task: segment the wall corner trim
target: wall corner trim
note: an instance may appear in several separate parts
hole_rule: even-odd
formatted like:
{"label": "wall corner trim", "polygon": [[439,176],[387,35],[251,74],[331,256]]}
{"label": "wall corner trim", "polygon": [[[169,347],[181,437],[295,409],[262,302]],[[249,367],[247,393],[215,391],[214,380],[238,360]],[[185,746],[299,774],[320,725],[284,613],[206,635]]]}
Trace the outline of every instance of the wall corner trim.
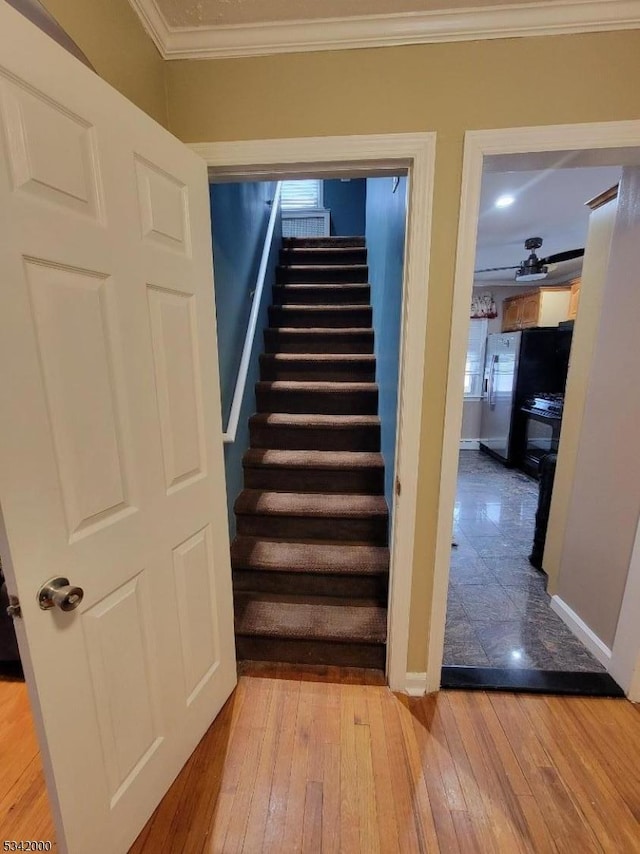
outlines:
{"label": "wall corner trim", "polygon": [[164,59],[209,59],[329,50],[379,47],[413,44],[595,32],[640,28],[640,0],[561,0],[473,7],[471,0],[468,8],[302,20],[271,21],[245,24],[185,26],[169,25],[155,0],[129,0]]}
{"label": "wall corner trim", "polygon": [[480,444],[480,439],[460,439],[460,450],[479,450]]}
{"label": "wall corner trim", "polygon": [[404,692],[410,696],[415,697],[423,697],[427,691],[427,676],[426,672],[407,672],[406,675],[404,687]]}
{"label": "wall corner trim", "polygon": [[612,652],[604,643],[589,627],[558,595],[554,595],[551,600],[551,608],[563,621],[573,633],[597,659],[604,667],[609,668],[611,660]]}

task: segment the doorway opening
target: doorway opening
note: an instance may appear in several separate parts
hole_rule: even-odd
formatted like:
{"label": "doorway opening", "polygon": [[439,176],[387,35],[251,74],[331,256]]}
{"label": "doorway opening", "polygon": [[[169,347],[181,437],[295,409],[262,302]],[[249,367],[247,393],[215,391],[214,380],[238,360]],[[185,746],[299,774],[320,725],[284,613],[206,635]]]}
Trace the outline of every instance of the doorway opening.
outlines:
{"label": "doorway opening", "polygon": [[[571,522],[566,505],[553,491],[557,464],[562,498],[566,500],[581,472],[569,464],[588,418],[581,422],[586,387],[595,372],[588,360],[601,319],[607,317],[606,289],[609,251],[613,260],[624,225],[612,213],[607,245],[603,243],[601,212],[614,202],[618,184],[630,186],[634,179],[627,165],[637,161],[637,151],[609,151],[485,156],[482,162],[471,306],[453,526],[442,676],[442,685],[584,693],[623,694],[611,677],[603,646],[557,594],[569,588],[571,570]],[[568,416],[563,420],[564,393],[569,369]]]}
{"label": "doorway opening", "polygon": [[370,171],[299,179],[281,175],[282,181],[212,182],[210,188],[226,472],[238,659],[385,670],[389,565],[389,537],[393,522],[401,325],[407,209],[407,169],[395,177]]}
{"label": "doorway opening", "polygon": [[8,594],[5,576],[11,573],[10,554],[6,537],[2,507],[0,507],[0,711],[2,722],[0,729],[0,754],[3,758],[0,785],[0,817],[6,839],[29,839],[33,837],[55,844],[55,833],[50,805],[45,785],[42,759],[19,651],[14,619],[7,610],[12,603]]}
{"label": "doorway opening", "polygon": [[417,680],[426,687],[426,674],[407,674],[407,662],[413,557],[414,553],[424,362],[430,250],[430,222],[435,154],[435,135],[430,133],[334,137],[195,144],[191,147],[207,162],[211,180],[252,180],[305,178],[310,175],[334,177],[376,173],[390,177],[407,172],[407,233],[406,238],[395,472],[402,494],[396,493],[390,543],[390,565],[386,671],[389,684],[393,690],[415,689]]}

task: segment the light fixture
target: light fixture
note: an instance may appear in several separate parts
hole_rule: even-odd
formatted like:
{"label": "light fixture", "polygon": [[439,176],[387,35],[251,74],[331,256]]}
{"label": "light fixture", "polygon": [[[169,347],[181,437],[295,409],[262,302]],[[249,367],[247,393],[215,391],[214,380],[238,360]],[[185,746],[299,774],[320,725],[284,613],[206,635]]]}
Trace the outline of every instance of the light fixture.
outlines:
{"label": "light fixture", "polygon": [[516,273],[515,278],[515,282],[520,283],[524,283],[533,282],[541,280],[546,279],[548,274],[547,272],[540,272],[538,273],[528,273],[522,274]]}
{"label": "light fixture", "polygon": [[514,196],[507,194],[503,194],[496,199],[495,203],[495,207],[500,208],[504,208],[508,207],[513,204],[515,200]]}
{"label": "light fixture", "polygon": [[530,251],[530,255],[520,265],[516,271],[515,280],[518,283],[527,283],[541,280],[546,278],[548,274],[548,269],[537,256],[535,250],[541,247],[543,240],[539,237],[533,237],[527,239],[524,244],[526,249]]}

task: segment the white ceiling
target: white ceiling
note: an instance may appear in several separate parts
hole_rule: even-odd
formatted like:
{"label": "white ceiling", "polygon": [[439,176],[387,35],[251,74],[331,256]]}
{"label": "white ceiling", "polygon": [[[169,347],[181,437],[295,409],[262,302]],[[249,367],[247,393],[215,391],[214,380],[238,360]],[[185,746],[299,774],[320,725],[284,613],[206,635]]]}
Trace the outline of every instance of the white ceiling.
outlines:
{"label": "white ceiling", "polygon": [[321,4],[313,0],[236,0],[156,0],[157,5],[169,25],[175,27],[202,25],[228,25],[297,20],[314,20],[326,18],[343,18],[366,15],[392,14],[406,12],[439,11],[475,7],[530,5],[531,0],[324,0]]}
{"label": "white ceiling", "polygon": [[[490,267],[517,265],[529,254],[524,248],[524,239],[537,236],[543,238],[543,246],[536,252],[540,258],[559,252],[584,247],[590,211],[586,202],[617,183],[621,171],[620,167],[595,167],[591,168],[567,168],[533,171],[485,172],[483,176],[475,269]],[[581,270],[581,260],[559,264],[541,284],[558,284],[574,277]],[[475,285],[514,285],[515,269],[475,275]],[[509,207],[501,209],[495,207],[495,199],[504,194],[515,196],[515,202]]]}
{"label": "white ceiling", "polygon": [[164,59],[200,59],[320,50],[330,50],[499,38],[607,31],[640,28],[640,0],[322,0],[210,0],[129,0]]}

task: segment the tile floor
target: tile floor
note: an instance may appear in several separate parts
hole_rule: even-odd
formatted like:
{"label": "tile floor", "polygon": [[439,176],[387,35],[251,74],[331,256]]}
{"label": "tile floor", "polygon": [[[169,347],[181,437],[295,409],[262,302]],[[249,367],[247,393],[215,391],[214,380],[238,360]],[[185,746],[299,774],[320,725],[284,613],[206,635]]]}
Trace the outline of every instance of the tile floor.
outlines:
{"label": "tile floor", "polygon": [[550,599],[545,588],[546,576],[530,565],[528,558],[532,544],[539,483],[519,471],[507,469],[500,463],[477,451],[461,451],[454,517],[454,539],[458,545],[452,550],[448,607],[443,665],[510,667],[562,671],[599,672],[605,670],[550,608]]}

